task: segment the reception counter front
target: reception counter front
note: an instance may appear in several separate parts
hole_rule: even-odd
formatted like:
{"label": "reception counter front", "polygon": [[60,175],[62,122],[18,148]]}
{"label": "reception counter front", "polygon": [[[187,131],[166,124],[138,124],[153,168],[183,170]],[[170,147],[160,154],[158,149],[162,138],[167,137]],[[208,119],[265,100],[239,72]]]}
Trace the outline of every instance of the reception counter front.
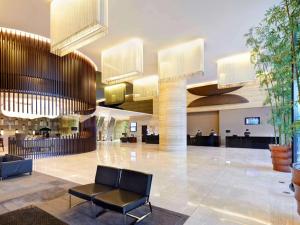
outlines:
{"label": "reception counter front", "polygon": [[199,146],[204,146],[219,147],[220,145],[220,137],[218,136],[214,136],[210,135],[212,136],[201,136],[189,137],[188,135],[187,139],[188,145]]}
{"label": "reception counter front", "polygon": [[159,135],[146,135],[145,138],[145,143],[150,144],[159,144]]}
{"label": "reception counter front", "polygon": [[275,142],[275,137],[263,137],[253,136],[248,137],[242,136],[227,136],[226,139],[226,147],[240,148],[244,148],[263,149],[267,149],[269,148],[269,144],[274,144]]}

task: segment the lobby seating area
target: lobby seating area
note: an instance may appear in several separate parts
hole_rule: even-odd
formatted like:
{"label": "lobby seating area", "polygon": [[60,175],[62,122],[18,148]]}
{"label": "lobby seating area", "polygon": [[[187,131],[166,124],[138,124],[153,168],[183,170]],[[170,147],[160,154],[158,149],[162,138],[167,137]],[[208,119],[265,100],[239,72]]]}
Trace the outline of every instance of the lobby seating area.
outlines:
{"label": "lobby seating area", "polygon": [[229,0],[153,0],[149,1],[133,0],[0,0],[0,225],[300,225],[300,24],[300,0]]}
{"label": "lobby seating area", "polygon": [[[98,166],[95,179],[95,183],[79,186],[69,189],[70,199],[70,207],[72,206],[71,197],[73,195],[84,200],[92,202],[103,209],[95,217],[99,217],[108,210],[119,212],[124,215],[124,224],[126,225],[127,216],[136,219],[136,223],[140,222],[152,213],[152,207],[149,200],[152,180],[152,175],[130,170],[116,168],[103,166]],[[146,204],[149,205],[150,212],[140,217],[130,214],[130,212]]]}

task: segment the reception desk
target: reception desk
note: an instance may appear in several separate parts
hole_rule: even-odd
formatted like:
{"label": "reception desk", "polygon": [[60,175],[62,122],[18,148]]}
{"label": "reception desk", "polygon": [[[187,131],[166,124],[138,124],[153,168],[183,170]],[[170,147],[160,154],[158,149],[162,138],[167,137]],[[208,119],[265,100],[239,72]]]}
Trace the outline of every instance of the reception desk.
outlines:
{"label": "reception desk", "polygon": [[204,146],[219,147],[220,145],[220,137],[218,136],[200,136],[190,137],[190,139],[188,135],[187,139],[188,145],[199,146]]}
{"label": "reception desk", "polygon": [[159,144],[159,135],[146,135],[145,138],[145,143],[148,144]]}
{"label": "reception desk", "polygon": [[244,148],[263,149],[267,149],[269,148],[269,144],[274,144],[275,142],[275,137],[258,137],[252,136],[248,137],[242,136],[227,136],[226,139],[226,147],[240,148]]}

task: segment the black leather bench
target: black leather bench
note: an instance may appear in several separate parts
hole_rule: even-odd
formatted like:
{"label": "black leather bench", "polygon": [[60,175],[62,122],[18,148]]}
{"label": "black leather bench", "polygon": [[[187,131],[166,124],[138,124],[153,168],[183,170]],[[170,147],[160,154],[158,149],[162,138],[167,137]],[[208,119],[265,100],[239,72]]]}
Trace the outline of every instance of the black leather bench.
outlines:
{"label": "black leather bench", "polygon": [[[70,199],[70,208],[71,206],[71,196],[73,195],[79,198],[89,201],[103,209],[95,216],[97,217],[110,210],[123,214],[124,224],[126,224],[127,215],[128,216],[135,219],[135,223],[138,223],[152,213],[152,207],[149,199],[152,181],[152,175],[136,171],[103,166],[98,166],[95,181],[95,183],[84,185],[82,185],[69,189]],[[141,217],[135,216],[129,212],[142,206],[147,204],[149,207],[149,213],[147,213]]]}
{"label": "black leather bench", "polygon": [[95,183],[77,186],[70,189],[69,190],[69,206],[71,209],[71,197],[72,195],[85,200],[87,201],[91,201],[94,196],[100,193],[104,193],[112,190],[118,188],[121,170],[122,169],[104,166],[98,166],[95,178]]}
{"label": "black leather bench", "polygon": [[[152,179],[152,175],[140,172],[124,169],[122,169],[120,181],[119,188],[108,192],[96,195],[92,200],[94,204],[101,207],[106,209],[102,211],[96,216],[99,216],[105,212],[105,210],[110,210],[118,212],[123,214],[124,224],[126,224],[126,220],[127,216],[131,217],[137,220],[134,222],[137,223],[141,221],[145,218],[152,213],[152,207],[149,198],[151,187]],[[129,213],[133,210],[144,205],[148,205],[150,212],[141,217],[138,217]]]}

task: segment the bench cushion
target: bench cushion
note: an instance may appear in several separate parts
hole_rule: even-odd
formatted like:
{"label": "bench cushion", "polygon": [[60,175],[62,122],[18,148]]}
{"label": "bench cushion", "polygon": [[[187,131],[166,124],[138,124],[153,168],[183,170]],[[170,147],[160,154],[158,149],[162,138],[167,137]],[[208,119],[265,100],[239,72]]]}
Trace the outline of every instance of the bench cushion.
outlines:
{"label": "bench cushion", "polygon": [[92,200],[95,204],[106,209],[112,210],[120,213],[124,214],[140,206],[144,205],[147,201],[147,197],[142,196],[133,192],[128,191],[120,189],[116,189],[106,193],[100,194],[95,196]]}
{"label": "bench cushion", "polygon": [[69,190],[69,194],[71,194],[79,198],[86,199],[84,200],[91,201],[92,197],[96,195],[96,194],[103,193],[113,190],[114,188],[110,186],[100,184],[90,183],[92,184],[88,184],[74,187],[70,189]]}

